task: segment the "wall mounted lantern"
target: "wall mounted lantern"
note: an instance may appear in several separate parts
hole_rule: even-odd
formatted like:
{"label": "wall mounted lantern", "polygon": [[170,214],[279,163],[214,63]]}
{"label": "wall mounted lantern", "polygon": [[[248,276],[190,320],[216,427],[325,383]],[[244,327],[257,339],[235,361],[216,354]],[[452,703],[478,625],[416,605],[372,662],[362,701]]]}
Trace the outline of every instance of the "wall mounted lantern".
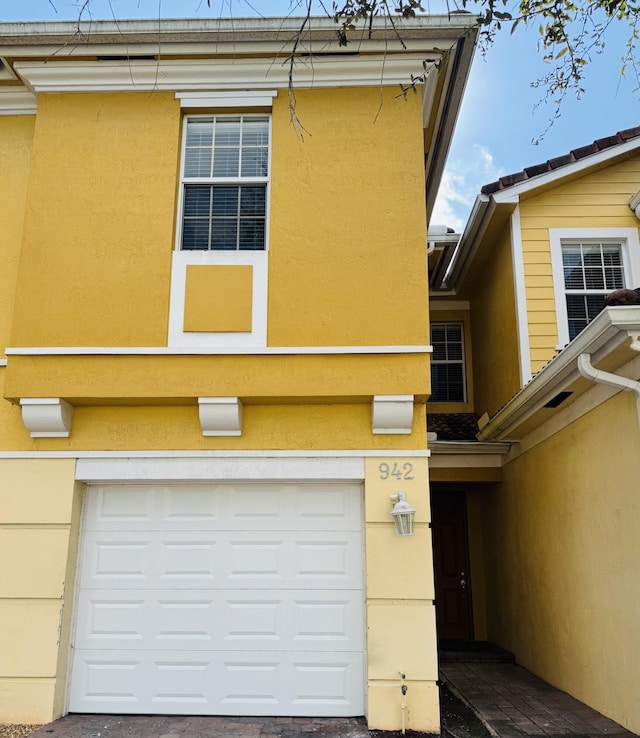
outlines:
{"label": "wall mounted lantern", "polygon": [[416,510],[406,501],[405,493],[399,492],[389,497],[395,503],[391,512],[396,528],[398,535],[402,537],[414,535],[414,522]]}

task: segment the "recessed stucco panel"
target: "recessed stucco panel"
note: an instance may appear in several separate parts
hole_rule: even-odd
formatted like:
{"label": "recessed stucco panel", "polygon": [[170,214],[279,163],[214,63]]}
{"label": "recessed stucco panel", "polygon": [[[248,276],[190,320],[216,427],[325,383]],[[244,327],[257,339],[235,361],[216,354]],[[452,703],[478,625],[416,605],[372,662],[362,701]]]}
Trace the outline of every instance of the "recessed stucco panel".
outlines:
{"label": "recessed stucco panel", "polygon": [[68,529],[3,528],[0,540],[0,591],[3,597],[22,598],[57,598],[63,596],[66,569],[69,534]]}
{"label": "recessed stucco panel", "polygon": [[33,678],[29,679],[15,678],[7,678],[0,676],[0,705],[2,705],[2,720],[7,723],[40,725],[50,722],[53,718],[53,701],[55,682],[54,678]]}
{"label": "recessed stucco panel", "polygon": [[425,524],[416,524],[414,536],[399,538],[393,523],[380,526],[368,525],[366,529],[367,563],[367,596],[371,599],[385,598],[392,599],[434,599],[433,567],[428,565],[432,557],[432,548],[431,531]]}
{"label": "recessed stucco panel", "polygon": [[640,577],[640,500],[636,481],[640,476],[640,439],[635,400],[630,393],[621,393],[507,465],[503,471],[504,483],[483,499],[484,540],[488,595],[488,638],[515,652],[518,662],[544,679],[590,705],[635,733],[640,732],[640,706],[635,689],[620,689],[620,685],[640,685],[640,598],[638,588]]}
{"label": "recessed stucco panel", "polygon": [[2,636],[0,652],[0,677],[19,677],[23,678],[36,677],[55,677],[58,651],[57,638],[62,602],[54,600],[6,600],[0,600],[0,632]]}
{"label": "recessed stucco panel", "polygon": [[253,267],[249,265],[186,265],[186,275],[184,316],[184,332],[250,332],[252,328],[252,309]]}
{"label": "recessed stucco panel", "polygon": [[69,491],[74,482],[75,459],[0,459],[0,524],[64,524],[70,521],[72,500]]}
{"label": "recessed stucco panel", "polygon": [[404,601],[378,602],[368,602],[367,611],[368,649],[367,655],[369,680],[397,680],[401,671],[410,679],[436,681],[438,677],[436,638],[435,608],[432,602],[411,603]]}
{"label": "recessed stucco panel", "polygon": [[297,114],[306,130],[304,142],[295,136],[286,94],[274,100],[270,227],[268,345],[347,345],[428,344],[426,245],[426,225],[420,96],[400,97],[396,88],[377,87],[364,89],[296,90]]}
{"label": "recessed stucco panel", "polygon": [[166,345],[171,254],[174,230],[176,185],[180,139],[180,106],[171,92],[39,94],[36,124],[11,343],[16,346],[98,346]]}

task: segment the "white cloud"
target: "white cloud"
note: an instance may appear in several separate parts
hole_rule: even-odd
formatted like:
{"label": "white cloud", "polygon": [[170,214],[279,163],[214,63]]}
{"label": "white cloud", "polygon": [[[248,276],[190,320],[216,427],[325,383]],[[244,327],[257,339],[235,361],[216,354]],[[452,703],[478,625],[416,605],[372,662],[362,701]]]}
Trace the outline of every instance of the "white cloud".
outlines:
{"label": "white cloud", "polygon": [[452,149],[441,183],[431,219],[431,224],[444,225],[454,228],[458,233],[463,231],[474,201],[483,185],[496,180],[505,173],[495,165],[493,156],[487,147],[479,144],[475,144],[463,152]]}

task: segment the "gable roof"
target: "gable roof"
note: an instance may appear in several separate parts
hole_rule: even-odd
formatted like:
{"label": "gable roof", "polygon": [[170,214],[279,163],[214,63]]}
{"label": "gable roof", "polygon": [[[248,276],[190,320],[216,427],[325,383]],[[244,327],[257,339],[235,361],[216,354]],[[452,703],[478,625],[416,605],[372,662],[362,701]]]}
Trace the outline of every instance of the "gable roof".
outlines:
{"label": "gable roof", "polygon": [[[521,195],[540,189],[554,186],[560,180],[584,173],[593,168],[605,165],[618,157],[632,156],[640,150],[640,125],[619,132],[611,136],[595,140],[591,144],[574,149],[563,155],[503,177],[496,181],[483,186],[476,199],[470,216],[446,275],[446,279],[440,287],[441,291],[458,293],[476,253],[489,227],[499,227],[505,224],[517,206]],[[640,190],[630,203],[632,210],[640,206]]]}
{"label": "gable roof", "polygon": [[503,190],[542,174],[563,168],[584,158],[607,150],[634,139],[640,137],[640,125],[618,132],[614,135],[597,139],[590,144],[574,149],[565,154],[535,165],[524,168],[522,171],[503,176],[496,181],[482,186],[481,194],[490,195],[498,191]]}

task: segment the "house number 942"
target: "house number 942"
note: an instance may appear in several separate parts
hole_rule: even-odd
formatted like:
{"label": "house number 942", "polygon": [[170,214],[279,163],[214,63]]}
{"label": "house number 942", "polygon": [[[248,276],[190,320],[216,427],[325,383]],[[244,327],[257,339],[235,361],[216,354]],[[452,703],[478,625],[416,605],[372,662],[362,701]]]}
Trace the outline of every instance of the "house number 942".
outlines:
{"label": "house number 942", "polygon": [[391,478],[395,478],[399,480],[413,480],[413,464],[408,462],[400,464],[396,462],[391,463],[383,462],[378,465],[380,480],[386,480]]}

